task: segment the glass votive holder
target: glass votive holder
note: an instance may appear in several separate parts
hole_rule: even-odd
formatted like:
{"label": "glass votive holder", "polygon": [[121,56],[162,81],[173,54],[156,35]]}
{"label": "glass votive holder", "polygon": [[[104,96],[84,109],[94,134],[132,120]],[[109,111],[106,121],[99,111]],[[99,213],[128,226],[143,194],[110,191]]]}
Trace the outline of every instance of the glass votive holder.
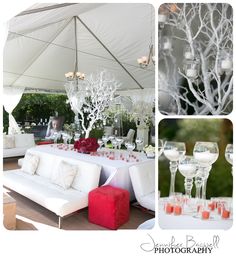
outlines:
{"label": "glass votive holder", "polygon": [[173,207],[173,211],[174,215],[176,215],[177,216],[182,214],[183,210],[183,203],[182,202],[178,202],[176,203],[175,203]]}
{"label": "glass votive holder", "polygon": [[209,220],[210,216],[211,213],[207,203],[206,203],[204,204],[200,207],[200,208],[199,212],[201,216],[201,219],[204,220]]}
{"label": "glass votive holder", "polygon": [[229,199],[225,199],[222,203],[221,210],[221,218],[224,219],[229,219],[231,217],[232,211],[232,200],[230,197]]}
{"label": "glass votive holder", "polygon": [[212,197],[208,203],[208,208],[212,211],[214,211],[216,208],[217,201],[216,198]]}
{"label": "glass votive holder", "polygon": [[164,206],[164,210],[166,214],[172,214],[174,210],[174,204],[172,199],[167,199],[169,200],[165,201]]}

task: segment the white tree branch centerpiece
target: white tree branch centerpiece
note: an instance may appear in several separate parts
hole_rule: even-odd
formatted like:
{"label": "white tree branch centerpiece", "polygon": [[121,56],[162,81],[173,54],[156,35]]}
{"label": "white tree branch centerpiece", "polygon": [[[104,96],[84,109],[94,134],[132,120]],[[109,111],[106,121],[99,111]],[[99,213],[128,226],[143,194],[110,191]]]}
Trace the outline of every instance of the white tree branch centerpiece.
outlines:
{"label": "white tree branch centerpiece", "polygon": [[153,110],[154,106],[152,103],[140,100],[133,103],[132,112],[132,117],[134,120],[136,124],[137,130],[137,138],[142,138],[144,146],[148,144],[148,141],[149,125],[152,123],[154,115]]}
{"label": "white tree branch centerpiece", "polygon": [[91,131],[95,126],[96,123],[100,121],[105,121],[107,117],[105,111],[110,105],[114,97],[115,92],[120,85],[116,80],[110,73],[105,70],[90,75],[84,80],[73,80],[69,81],[65,86],[68,98],[72,109],[77,116],[81,127],[85,133],[85,138],[88,138]]}
{"label": "white tree branch centerpiece", "polygon": [[232,111],[233,69],[233,15],[231,6],[227,4],[223,4],[213,3],[209,4],[201,3],[186,3],[182,4],[163,4],[159,9],[159,24],[160,28],[159,39],[159,78],[160,94],[165,94],[168,98],[168,107],[163,107],[160,97],[159,102],[160,110],[165,114],[175,114],[214,115],[227,114]]}

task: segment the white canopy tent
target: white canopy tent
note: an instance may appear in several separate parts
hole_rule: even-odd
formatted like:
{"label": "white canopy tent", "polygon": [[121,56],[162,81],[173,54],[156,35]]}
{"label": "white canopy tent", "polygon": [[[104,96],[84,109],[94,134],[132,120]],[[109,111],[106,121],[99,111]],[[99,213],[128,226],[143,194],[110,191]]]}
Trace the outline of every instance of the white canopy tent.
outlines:
{"label": "white canopy tent", "polygon": [[155,69],[153,64],[142,70],[137,63],[137,59],[148,54],[151,36],[155,41],[154,31],[154,8],[149,4],[84,4],[37,4],[16,16],[9,21],[9,32],[4,51],[4,71],[3,76],[5,88],[10,87],[23,87],[25,92],[48,92],[52,93],[61,92],[65,93],[65,78],[64,74],[69,71],[74,71],[75,57],[75,45],[74,18],[76,15],[77,27],[77,38],[78,70],[85,73],[86,75],[100,70],[105,69],[112,73],[121,84],[118,92],[129,90],[128,94],[137,93],[138,91],[148,89],[148,93],[152,93],[154,98],[155,76]]}

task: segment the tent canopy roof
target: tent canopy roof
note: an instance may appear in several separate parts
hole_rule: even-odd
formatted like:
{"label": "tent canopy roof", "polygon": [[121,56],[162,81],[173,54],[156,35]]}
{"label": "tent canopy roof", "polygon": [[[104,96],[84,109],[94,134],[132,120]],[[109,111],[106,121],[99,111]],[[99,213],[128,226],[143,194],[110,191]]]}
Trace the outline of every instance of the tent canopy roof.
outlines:
{"label": "tent canopy roof", "polygon": [[78,70],[85,73],[87,75],[105,69],[112,73],[121,84],[120,91],[128,90],[133,91],[150,88],[154,90],[155,84],[155,73],[154,65],[150,65],[145,69],[141,69],[137,63],[137,58],[148,54],[151,39],[155,41],[154,16],[154,8],[149,4],[87,4],[37,4],[16,16],[9,21],[9,32],[7,41],[4,50],[4,86],[23,87],[27,90],[38,91],[61,92],[65,91],[64,87],[65,81],[64,73],[75,70],[75,35],[74,16],[76,16],[77,30],[77,40]]}

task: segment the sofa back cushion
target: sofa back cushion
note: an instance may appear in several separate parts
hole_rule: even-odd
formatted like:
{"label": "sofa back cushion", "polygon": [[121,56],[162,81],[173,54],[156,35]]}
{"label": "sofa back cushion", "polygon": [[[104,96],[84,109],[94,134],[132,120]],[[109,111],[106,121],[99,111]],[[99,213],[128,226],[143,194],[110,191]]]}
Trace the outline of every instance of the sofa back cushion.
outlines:
{"label": "sofa back cushion", "polygon": [[76,165],[73,165],[62,160],[58,165],[56,169],[55,169],[53,173],[52,180],[51,178],[52,183],[56,184],[63,188],[65,190],[69,188],[70,188],[75,176],[76,176],[77,170],[78,169]]}
{"label": "sofa back cushion", "polygon": [[15,147],[18,148],[27,148],[27,147],[29,148],[34,146],[35,144],[34,138],[34,134],[16,134],[14,135],[15,137]]}
{"label": "sofa back cushion", "polygon": [[3,138],[3,149],[7,149],[14,148],[15,146],[15,142],[14,135],[5,135],[4,133]]}
{"label": "sofa back cushion", "polygon": [[154,161],[147,162],[137,165],[135,165],[129,168],[130,176],[132,184],[135,194],[136,198],[144,196],[151,193],[155,191],[155,161],[153,160]]}
{"label": "sofa back cushion", "polygon": [[92,190],[98,187],[100,176],[101,170],[101,166],[100,166],[96,164],[79,161],[78,162],[78,171],[76,176],[73,182],[72,187],[77,190],[87,193],[88,193]]}
{"label": "sofa back cushion", "polygon": [[24,172],[28,173],[29,174],[34,175],[38,166],[39,162],[39,156],[33,154],[27,153],[24,158],[21,170]]}

